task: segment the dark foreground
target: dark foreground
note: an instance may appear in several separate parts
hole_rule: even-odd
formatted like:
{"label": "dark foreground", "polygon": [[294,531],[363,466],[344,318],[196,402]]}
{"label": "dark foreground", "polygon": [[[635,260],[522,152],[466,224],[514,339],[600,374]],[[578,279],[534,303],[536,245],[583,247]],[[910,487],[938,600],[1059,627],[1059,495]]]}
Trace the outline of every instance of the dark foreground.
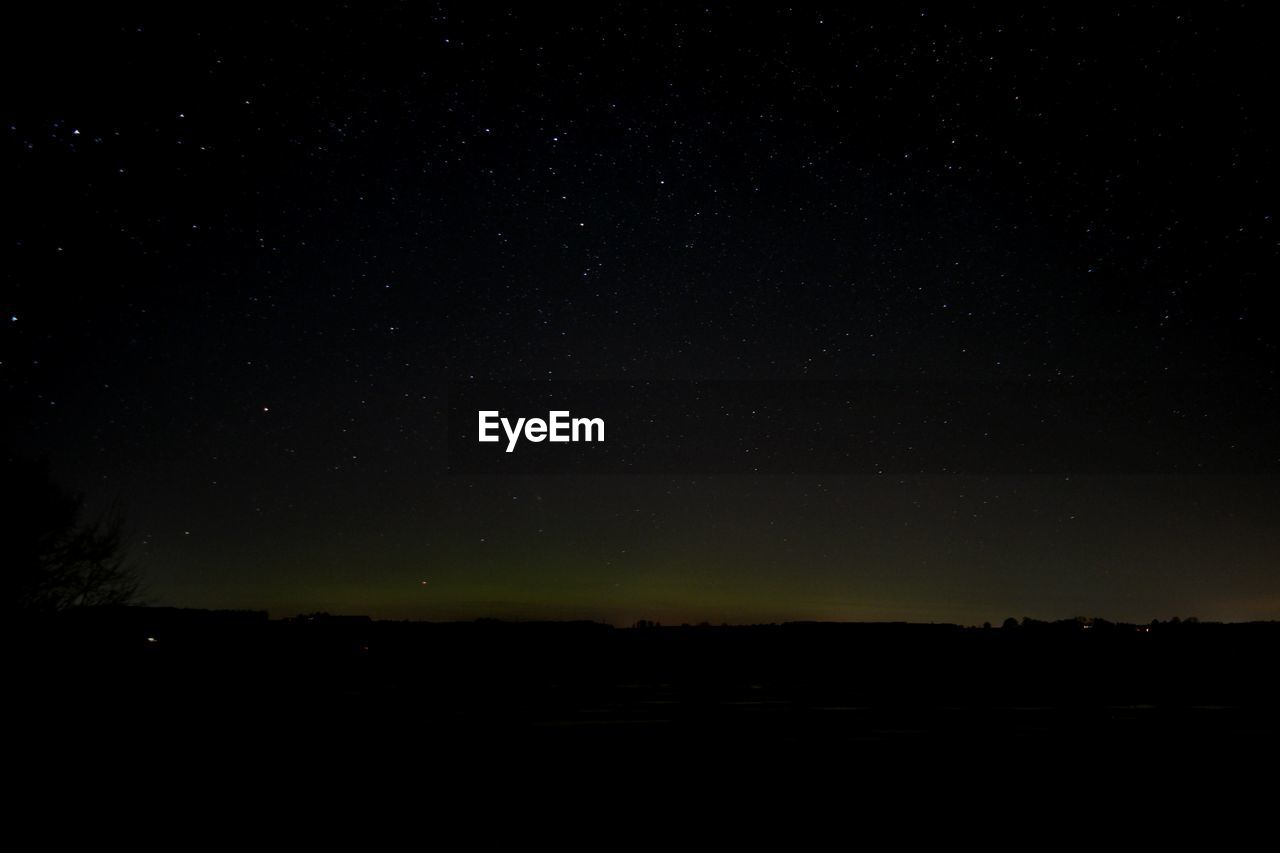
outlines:
{"label": "dark foreground", "polygon": [[795,623],[747,627],[650,627],[622,629],[591,623],[398,623],[336,618],[273,622],[260,615],[136,608],[27,624],[15,646],[10,707],[18,711],[17,757],[33,767],[125,761],[155,766],[248,760],[276,767],[315,764],[331,768],[556,762],[609,774],[754,765],[853,768],[887,765],[955,770],[992,766],[1097,767],[1108,774],[1143,778],[1165,764],[1235,766],[1273,756],[1280,732],[1279,623],[1124,626],[1072,622],[983,629],[941,625]]}

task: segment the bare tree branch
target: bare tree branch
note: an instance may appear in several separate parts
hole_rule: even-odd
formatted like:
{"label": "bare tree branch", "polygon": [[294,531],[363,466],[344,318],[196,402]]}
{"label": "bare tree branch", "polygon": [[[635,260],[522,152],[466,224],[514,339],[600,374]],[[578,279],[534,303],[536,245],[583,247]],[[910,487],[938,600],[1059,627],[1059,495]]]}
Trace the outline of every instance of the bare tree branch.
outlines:
{"label": "bare tree branch", "polygon": [[83,522],[84,498],[67,491],[53,481],[47,463],[4,459],[0,524],[5,560],[3,583],[9,609],[28,614],[52,613],[76,607],[137,603],[143,590],[136,567],[127,559],[128,543],[124,514],[118,504],[113,504],[99,519]]}

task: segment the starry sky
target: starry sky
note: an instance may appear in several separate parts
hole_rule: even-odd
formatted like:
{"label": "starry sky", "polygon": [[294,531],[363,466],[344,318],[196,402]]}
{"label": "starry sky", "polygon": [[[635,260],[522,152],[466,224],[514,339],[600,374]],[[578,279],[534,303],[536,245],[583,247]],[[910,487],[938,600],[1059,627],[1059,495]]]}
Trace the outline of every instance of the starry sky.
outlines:
{"label": "starry sky", "polygon": [[[0,123],[5,215],[0,371],[6,452],[48,455],[58,476],[98,507],[119,498],[134,530],[133,553],[158,604],[431,619],[479,617],[738,622],[813,619],[997,622],[1005,617],[1280,619],[1280,480],[1276,479],[1277,255],[1273,45],[1259,4],[914,7],[604,4],[570,10],[463,3],[316,4],[294,11],[18,10],[6,30]],[[1166,423],[1268,464],[1205,465],[1175,448],[1155,470],[1113,458],[1091,470],[936,469],[469,471],[450,465],[449,388],[468,382],[700,382],[890,382],[956,389],[1002,380],[1101,389],[1099,405],[1060,420],[1074,430],[1136,389],[1185,389],[1145,424],[1158,434]],[[706,420],[695,395],[659,412],[669,423]],[[994,403],[994,422],[1018,415]]]}

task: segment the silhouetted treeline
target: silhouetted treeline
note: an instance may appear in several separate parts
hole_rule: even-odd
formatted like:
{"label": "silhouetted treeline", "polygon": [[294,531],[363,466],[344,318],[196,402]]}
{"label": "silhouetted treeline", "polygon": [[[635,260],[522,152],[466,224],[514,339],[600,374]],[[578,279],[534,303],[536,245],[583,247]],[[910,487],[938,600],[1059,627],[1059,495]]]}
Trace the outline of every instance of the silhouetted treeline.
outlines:
{"label": "silhouetted treeline", "polygon": [[108,607],[78,609],[28,623],[19,634],[23,678],[68,692],[90,682],[117,690],[124,701],[147,692],[194,690],[264,702],[290,702],[299,683],[358,692],[372,702],[393,702],[405,696],[446,700],[461,709],[482,705],[501,716],[514,696],[550,698],[556,691],[592,691],[604,701],[630,690],[662,692],[666,699],[716,702],[763,696],[793,703],[842,703],[933,706],[1176,704],[1253,705],[1273,703],[1278,691],[1269,671],[1280,649],[1280,623],[1201,623],[1190,619],[1135,625],[1092,619],[1007,621],[1002,628],[971,628],[948,624],[796,622],[748,626],[660,626],[649,621],[628,629],[590,622],[399,622],[319,613],[272,621],[265,612],[183,610],[170,608]]}

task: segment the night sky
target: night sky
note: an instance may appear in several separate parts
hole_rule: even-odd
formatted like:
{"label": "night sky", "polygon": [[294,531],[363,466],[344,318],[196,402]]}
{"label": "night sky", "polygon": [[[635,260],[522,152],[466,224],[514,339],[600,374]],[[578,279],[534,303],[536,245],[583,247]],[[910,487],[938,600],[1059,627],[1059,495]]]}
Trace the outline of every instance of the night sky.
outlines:
{"label": "night sky", "polygon": [[[1203,467],[1178,456],[1162,471],[1115,463],[1094,472],[936,471],[469,473],[447,467],[449,384],[492,381],[834,380],[944,384],[1069,381],[1093,388],[1214,388],[1242,405],[1225,417],[1218,395],[1193,390],[1164,414],[1221,447],[1274,435],[1278,360],[1274,31],[1250,5],[901,9],[621,4],[554,12],[537,5],[350,4],[281,11],[211,7],[198,19],[98,9],[19,11],[4,30],[1,155],[5,206],[0,373],[6,452],[48,455],[59,478],[99,507],[120,498],[136,533],[133,550],[157,604],[439,619],[478,617],[738,622],[808,619],[997,622],[1005,617],[1280,619],[1280,483],[1275,468]],[[693,422],[710,416],[693,399],[659,414]]]}

